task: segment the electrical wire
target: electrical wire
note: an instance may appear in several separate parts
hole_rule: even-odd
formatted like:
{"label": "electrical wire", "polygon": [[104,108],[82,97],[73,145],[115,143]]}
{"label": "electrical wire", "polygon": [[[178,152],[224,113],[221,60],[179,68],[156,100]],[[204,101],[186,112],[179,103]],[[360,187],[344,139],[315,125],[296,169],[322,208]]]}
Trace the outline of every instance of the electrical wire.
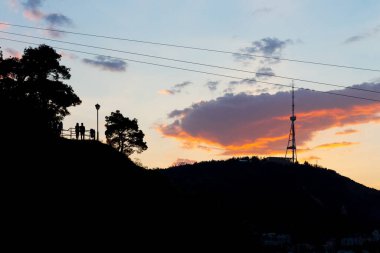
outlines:
{"label": "electrical wire", "polygon": [[[191,72],[200,73],[210,75],[235,79],[242,80],[247,80],[247,78],[244,78],[227,75],[191,69],[166,65],[155,63],[124,58],[117,57],[82,51],[58,47],[53,47],[53,48],[67,51],[72,52],[80,53],[95,56],[106,57],[126,61],[140,63],[148,65],[158,66],[168,68],[186,71]],[[339,96],[357,99],[375,102],[380,102],[380,100],[376,99],[369,98],[350,95],[326,91],[321,91],[307,88],[297,87],[297,89],[310,91]],[[20,43],[36,45],[40,45],[41,44],[5,38],[0,37],[1,40],[6,40]],[[292,86],[290,85],[281,84],[263,81],[254,81],[258,83],[263,83],[278,86],[292,88]]]}
{"label": "electrical wire", "polygon": [[285,79],[310,83],[336,87],[343,88],[380,94],[379,91],[370,90],[366,89],[347,86],[328,83],[308,80],[298,78],[275,75],[275,74],[256,72],[233,68],[202,63],[190,61],[176,59],[145,54],[133,52],[122,50],[113,49],[109,48],[96,46],[85,44],[78,43],[47,38],[22,34],[10,32],[0,31],[0,33],[19,36],[50,41],[67,44],[72,45],[80,46],[90,48],[98,49],[116,52],[141,56],[146,57],[165,60],[178,62],[190,64],[216,68],[241,72],[248,73],[252,73],[257,75],[261,75],[280,78]]}
{"label": "electrical wire", "polygon": [[8,26],[25,28],[39,30],[56,32],[77,35],[93,37],[109,39],[125,41],[140,43],[163,46],[170,47],[203,51],[218,53],[237,55],[251,57],[270,59],[273,59],[281,61],[286,61],[300,63],[318,65],[330,67],[334,67],[341,68],[359,70],[376,72],[380,72],[380,69],[375,69],[343,65],[326,63],[314,61],[301,60],[297,59],[284,58],[253,54],[232,52],[233,51],[220,50],[205,48],[189,46],[175,44],[154,42],[153,41],[149,41],[118,37],[95,34],[77,32],[47,28],[43,28],[39,27],[29,26],[14,24],[10,23],[0,22],[0,24],[6,25]]}

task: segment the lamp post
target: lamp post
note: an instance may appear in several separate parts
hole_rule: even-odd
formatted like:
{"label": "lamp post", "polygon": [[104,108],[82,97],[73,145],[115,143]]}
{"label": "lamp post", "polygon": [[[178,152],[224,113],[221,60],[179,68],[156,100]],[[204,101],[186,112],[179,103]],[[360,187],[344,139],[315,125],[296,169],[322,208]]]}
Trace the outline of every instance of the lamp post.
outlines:
{"label": "lamp post", "polygon": [[99,135],[98,120],[98,112],[100,108],[100,105],[97,103],[95,106],[95,107],[97,111],[97,141],[99,141]]}

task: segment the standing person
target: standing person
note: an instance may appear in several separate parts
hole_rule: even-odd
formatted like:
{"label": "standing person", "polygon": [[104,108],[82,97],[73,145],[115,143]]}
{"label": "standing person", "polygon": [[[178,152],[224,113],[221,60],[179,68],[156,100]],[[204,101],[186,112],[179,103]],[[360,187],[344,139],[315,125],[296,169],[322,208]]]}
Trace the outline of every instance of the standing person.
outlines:
{"label": "standing person", "polygon": [[75,128],[76,139],[78,140],[79,136],[80,128],[79,123],[76,123]]}
{"label": "standing person", "polygon": [[80,130],[81,140],[84,140],[85,136],[85,125],[84,127],[83,123],[81,123]]}
{"label": "standing person", "polygon": [[90,138],[93,140],[95,140],[95,130],[94,129],[90,129]]}
{"label": "standing person", "polygon": [[63,125],[62,121],[61,120],[58,124],[57,130],[58,132],[58,136],[60,137],[62,135]]}

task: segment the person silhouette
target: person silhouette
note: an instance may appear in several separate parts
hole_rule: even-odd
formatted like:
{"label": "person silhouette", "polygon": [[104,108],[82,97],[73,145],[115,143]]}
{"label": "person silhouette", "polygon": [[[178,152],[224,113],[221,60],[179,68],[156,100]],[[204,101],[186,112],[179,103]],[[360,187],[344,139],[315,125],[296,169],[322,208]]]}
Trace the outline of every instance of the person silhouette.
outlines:
{"label": "person silhouette", "polygon": [[59,136],[63,135],[62,134],[63,126],[62,120],[61,122],[59,122],[57,127],[58,135]]}
{"label": "person silhouette", "polygon": [[76,123],[75,128],[76,139],[78,140],[79,136],[80,128],[79,123]]}
{"label": "person silhouette", "polygon": [[81,141],[82,140],[84,140],[85,136],[85,125],[84,127],[83,123],[81,123],[80,130]]}
{"label": "person silhouette", "polygon": [[90,129],[90,138],[93,140],[95,140],[95,130],[94,129]]}

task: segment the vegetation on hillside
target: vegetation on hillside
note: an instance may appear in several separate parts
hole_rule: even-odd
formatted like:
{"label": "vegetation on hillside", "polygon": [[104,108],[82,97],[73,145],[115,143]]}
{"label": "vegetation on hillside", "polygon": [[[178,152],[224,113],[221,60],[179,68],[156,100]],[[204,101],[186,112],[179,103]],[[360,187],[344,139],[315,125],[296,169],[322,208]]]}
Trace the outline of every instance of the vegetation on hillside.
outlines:
{"label": "vegetation on hillside", "polygon": [[137,119],[129,119],[128,117],[124,117],[120,111],[116,109],[116,112],[111,112],[111,116],[106,116],[106,130],[105,134],[107,139],[107,143],[116,149],[120,152],[125,154],[129,156],[135,152],[140,153],[144,151],[148,148],[146,142],[144,142],[144,133],[139,129]]}
{"label": "vegetation on hillside", "polygon": [[69,115],[68,107],[75,106],[81,104],[81,100],[74,92],[71,86],[67,85],[64,81],[70,79],[70,69],[60,64],[61,56],[52,48],[46,45],[41,45],[36,48],[26,48],[21,58],[4,58],[0,50],[0,113],[6,120],[6,124],[2,124],[1,129],[4,133],[16,132],[15,137],[25,136],[28,131],[34,132],[38,135],[54,134],[54,128],[65,116]]}

